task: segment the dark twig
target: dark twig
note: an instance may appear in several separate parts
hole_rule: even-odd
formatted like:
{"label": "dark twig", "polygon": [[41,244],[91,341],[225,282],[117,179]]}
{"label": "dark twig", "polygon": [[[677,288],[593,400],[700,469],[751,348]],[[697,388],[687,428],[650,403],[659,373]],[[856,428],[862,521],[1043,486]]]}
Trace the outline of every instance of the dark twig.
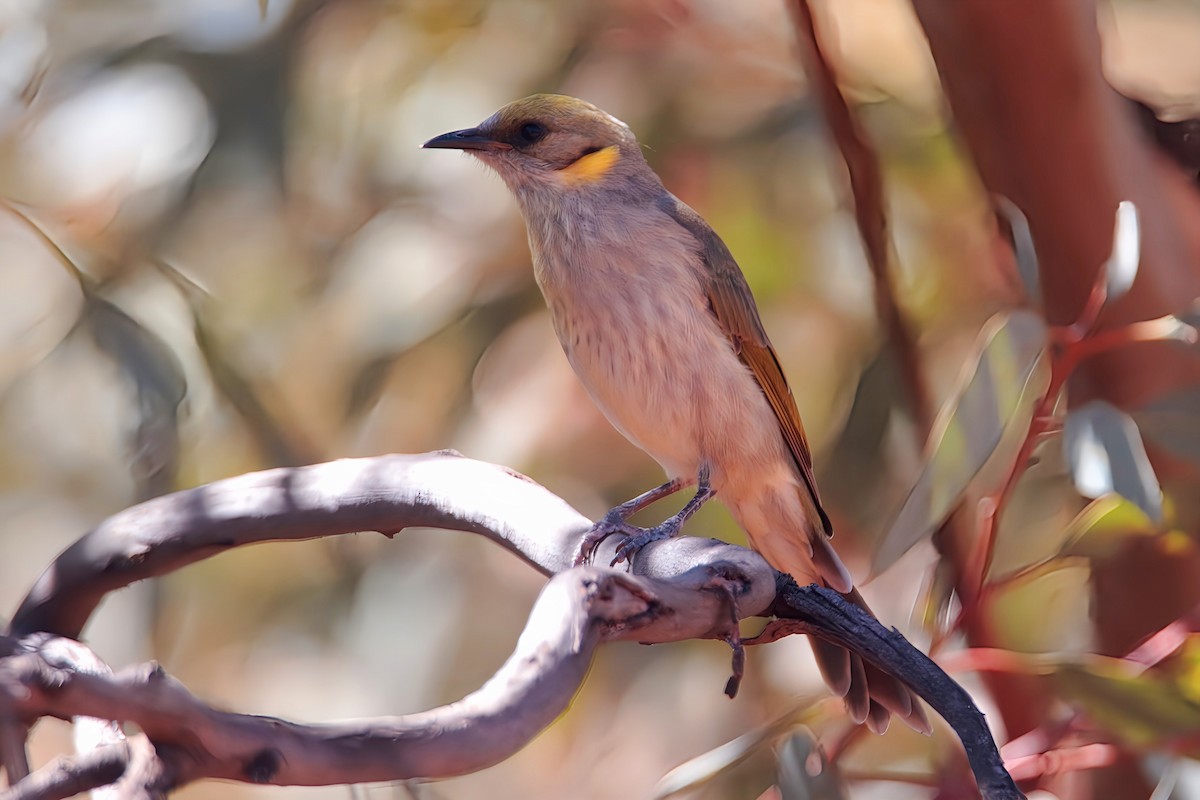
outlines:
{"label": "dark twig", "polygon": [[1008,774],[981,713],[964,690],[931,660],[913,646],[895,629],[886,629],[866,611],[848,602],[836,592],[813,585],[800,588],[786,575],[772,610],[784,626],[788,620],[797,620],[809,631],[850,648],[877,666],[897,676],[933,707],[959,735],[982,796],[987,799],[1024,797]]}

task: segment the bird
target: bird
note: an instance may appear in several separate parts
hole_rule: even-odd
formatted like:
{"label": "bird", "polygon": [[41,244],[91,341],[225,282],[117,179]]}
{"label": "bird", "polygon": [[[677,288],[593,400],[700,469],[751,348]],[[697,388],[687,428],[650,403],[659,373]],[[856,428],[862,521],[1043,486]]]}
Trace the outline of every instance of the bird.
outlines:
{"label": "bird", "polygon": [[[575,563],[588,561],[604,538],[621,536],[613,563],[631,559],[649,542],[675,535],[697,509],[715,495],[727,506],[752,545],[773,567],[792,576],[801,585],[813,583],[831,588],[866,609],[845,565],[831,545],[833,526],[820,501],[804,427],[778,357],[768,337],[746,279],[725,243],[700,215],[669,192],[646,159],[631,127],[587,101],[559,94],[537,94],[507,104],[477,126],[445,133],[424,142],[424,148],[461,150],[475,157],[500,177],[515,198],[526,223],[535,276],[566,357],[592,400],[616,429],[664,467],[666,483],[614,508],[583,538]],[[843,698],[851,719],[882,733],[894,713],[918,730],[929,731],[918,700],[903,683],[836,644],[811,637],[817,663],[829,688]],[[668,495],[693,486],[697,492],[678,513],[651,529],[628,524],[631,514]]]}

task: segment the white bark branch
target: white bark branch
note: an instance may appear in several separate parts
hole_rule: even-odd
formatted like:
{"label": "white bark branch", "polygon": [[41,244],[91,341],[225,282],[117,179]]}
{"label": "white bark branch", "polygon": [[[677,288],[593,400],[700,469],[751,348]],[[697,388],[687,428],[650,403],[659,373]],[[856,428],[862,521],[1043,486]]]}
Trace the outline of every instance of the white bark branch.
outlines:
{"label": "white bark branch", "polygon": [[[639,553],[632,571],[570,566],[571,555],[590,522],[542,487],[508,469],[442,453],[344,461],[240,476],[153,500],[114,515],[65,551],[42,575],[12,620],[12,637],[0,637],[0,716],[30,721],[42,716],[69,718],[81,715],[136,723],[154,745],[156,756],[122,776],[120,796],[151,797],[204,776],[273,784],[319,785],[451,776],[479,770],[509,757],[563,711],[579,688],[597,645],[620,638],[658,644],[692,638],[737,639],[733,618],[773,614],[802,621],[805,631],[866,648],[864,653],[926,697],[947,687],[931,678],[916,650],[861,611],[829,603],[822,593],[796,588],[752,551],[714,540],[687,537],[654,543]],[[507,547],[551,578],[537,600],[513,654],[485,686],[455,703],[418,714],[312,726],[212,709],[152,664],[111,675],[74,668],[56,636],[77,637],[104,593],[243,544],[375,530],[391,535],[416,525],[473,531]],[[1021,797],[1003,769],[990,738],[981,743],[975,728],[959,733],[974,751],[971,759],[990,798]],[[951,698],[933,697],[934,707],[965,703],[975,716],[959,714],[957,719],[981,719],[964,692]],[[25,791],[38,772],[11,792]],[[914,678],[902,671],[919,664]]]}
{"label": "white bark branch", "polygon": [[[455,776],[485,768],[510,756],[564,711],[581,684],[596,647],[603,641],[626,639],[660,642],[724,634],[730,616],[720,594],[703,591],[707,570],[690,569],[670,582],[628,575],[615,570],[581,566],[550,579],[535,604],[513,654],[484,687],[455,703],[421,713],[326,725],[305,725],[211,709],[154,665],[144,665],[112,675],[78,672],[54,654],[61,639],[33,633],[14,649],[28,651],[0,661],[0,697],[12,712],[24,718],[88,716],[135,722],[153,741],[185,747],[193,763],[175,766],[182,783],[204,776],[285,785],[316,785]],[[757,568],[758,585],[771,585],[775,577],[763,561]],[[739,548],[714,544],[705,549],[715,555],[727,549],[740,557]]]}

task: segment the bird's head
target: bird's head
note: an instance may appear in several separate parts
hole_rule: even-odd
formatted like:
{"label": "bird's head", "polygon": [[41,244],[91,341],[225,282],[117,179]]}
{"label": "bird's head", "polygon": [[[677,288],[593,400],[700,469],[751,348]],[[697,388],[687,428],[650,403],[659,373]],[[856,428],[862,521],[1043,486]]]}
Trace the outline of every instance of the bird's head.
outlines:
{"label": "bird's head", "polygon": [[565,95],[539,94],[509,103],[476,127],[450,132],[429,140],[422,147],[462,150],[475,156],[492,168],[519,196],[528,192],[557,194],[580,189],[619,185],[652,174],[641,154],[636,138],[626,124],[589,103]]}

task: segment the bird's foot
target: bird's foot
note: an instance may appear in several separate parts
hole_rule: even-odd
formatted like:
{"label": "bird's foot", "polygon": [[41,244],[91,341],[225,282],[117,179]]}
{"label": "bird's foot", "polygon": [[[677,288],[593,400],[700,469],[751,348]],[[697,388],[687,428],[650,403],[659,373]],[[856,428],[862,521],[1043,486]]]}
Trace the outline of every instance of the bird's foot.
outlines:
{"label": "bird's foot", "polygon": [[653,542],[675,537],[680,533],[681,523],[671,519],[653,528],[632,528],[636,532],[631,535],[627,535],[618,546],[614,557],[610,563],[610,567],[626,561],[632,565],[632,560],[644,547]]}
{"label": "bird's foot", "polygon": [[618,535],[628,538],[638,535],[643,529],[626,522],[618,507],[611,510],[586,533],[578,545],[573,558],[573,566],[589,564],[594,560],[595,554],[600,545],[611,536]]}
{"label": "bird's foot", "polygon": [[641,549],[652,542],[678,535],[681,525],[672,518],[660,525],[650,528],[644,528],[627,523],[620,514],[618,509],[613,509],[602,519],[595,524],[584,536],[576,550],[573,560],[575,566],[591,563],[600,545],[612,536],[621,536],[621,541],[609,566],[613,566],[624,561],[630,562]]}
{"label": "bird's foot", "polygon": [[618,535],[622,537],[610,566],[626,561],[630,563],[640,550],[650,543],[678,535],[684,524],[715,492],[709,485],[709,467],[703,464],[699,470],[697,492],[679,512],[659,525],[652,528],[643,528],[627,523],[628,517],[650,504],[679,490],[684,484],[680,479],[674,478],[666,483],[612,509],[585,534],[573,556],[573,565],[578,566],[591,563],[599,546],[611,536]]}

